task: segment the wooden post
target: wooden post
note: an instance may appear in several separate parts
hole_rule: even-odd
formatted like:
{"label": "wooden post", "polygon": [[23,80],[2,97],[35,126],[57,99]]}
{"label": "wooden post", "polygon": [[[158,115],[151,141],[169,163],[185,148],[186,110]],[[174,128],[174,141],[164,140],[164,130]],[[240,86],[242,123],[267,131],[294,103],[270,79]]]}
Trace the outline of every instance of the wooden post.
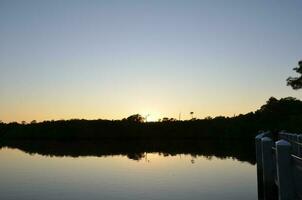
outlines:
{"label": "wooden post", "polygon": [[264,137],[265,133],[260,133],[262,134],[258,134],[255,138],[256,157],[257,167],[257,177],[258,199],[262,199],[263,197],[263,172],[262,155],[262,146],[261,139]]}
{"label": "wooden post", "polygon": [[279,189],[279,200],[294,200],[294,192],[291,162],[291,144],[288,142],[284,140],[280,140],[276,142],[276,150],[277,170],[277,177]]}
{"label": "wooden post", "polygon": [[261,140],[264,136],[264,133],[263,133],[261,134],[260,134],[255,137],[256,153],[257,170],[257,175],[258,173],[258,172],[262,172],[262,145]]}
{"label": "wooden post", "polygon": [[267,137],[265,137],[261,139],[262,147],[262,154],[263,174],[263,179],[264,195],[265,199],[268,199],[271,195],[273,191],[274,185],[274,172],[273,155],[272,151],[273,143],[272,139]]}

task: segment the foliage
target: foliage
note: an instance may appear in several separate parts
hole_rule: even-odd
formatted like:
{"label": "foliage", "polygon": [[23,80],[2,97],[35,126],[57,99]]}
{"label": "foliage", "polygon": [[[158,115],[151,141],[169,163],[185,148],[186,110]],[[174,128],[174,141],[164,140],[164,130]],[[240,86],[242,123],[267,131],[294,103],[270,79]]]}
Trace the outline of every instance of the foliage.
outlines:
{"label": "foliage", "polygon": [[301,89],[302,87],[302,60],[300,61],[299,61],[298,65],[300,66],[293,69],[294,70],[298,73],[301,75],[298,77],[289,77],[287,80],[287,85],[292,87],[293,89],[298,90],[296,89]]}
{"label": "foliage", "polygon": [[165,122],[173,122],[177,121],[175,118],[171,118],[165,117],[160,121]]}
{"label": "foliage", "polygon": [[139,114],[135,114],[130,116],[126,119],[126,120],[130,122],[141,123],[145,122],[144,121],[144,118]]}

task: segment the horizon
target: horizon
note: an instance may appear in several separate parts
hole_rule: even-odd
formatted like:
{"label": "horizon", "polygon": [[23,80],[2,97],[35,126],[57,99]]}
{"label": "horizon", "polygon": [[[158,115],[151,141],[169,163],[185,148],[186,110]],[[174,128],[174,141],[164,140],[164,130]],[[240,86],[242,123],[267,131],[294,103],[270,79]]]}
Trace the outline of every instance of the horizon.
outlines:
{"label": "horizon", "polygon": [[[79,118],[59,119],[48,119],[37,121],[39,120],[32,119],[34,120],[24,121],[26,120],[18,121],[4,121],[0,120],[0,123],[8,124],[12,123],[27,124],[31,124],[49,122],[64,121],[81,120],[92,121],[96,120],[109,121],[122,121],[130,117],[135,115],[139,115],[143,119],[142,123],[162,122],[165,118],[167,119],[184,122],[186,121],[197,120],[215,119],[217,117],[229,118],[233,118],[237,117],[241,115],[246,115],[250,113],[255,113],[261,109],[261,107],[260,107],[256,110],[245,113],[240,113],[236,115],[230,116],[216,115],[218,116],[207,116],[203,118],[199,118],[194,116],[195,112],[191,112],[188,114],[190,117],[181,118],[183,113],[179,113],[178,118],[175,117],[165,116],[161,118],[156,118],[156,116],[153,116],[149,114],[145,115],[143,115],[139,113],[134,113],[128,116],[118,119],[95,118],[88,119],[86,118]],[[276,99],[279,100],[288,98],[292,98],[302,102],[300,99],[293,97],[283,97],[285,98]],[[271,97],[263,105],[267,104],[270,99],[275,97]]]}
{"label": "horizon", "polygon": [[255,111],[271,97],[282,98],[291,96],[302,100],[302,93],[286,86],[286,79],[290,76],[295,76],[293,69],[302,58],[301,41],[302,29],[300,25],[302,1],[285,2],[265,1],[236,1],[226,3],[222,1],[151,1],[88,1],[12,1],[0,0],[0,120],[4,122],[39,121],[67,119],[101,119],[118,120],[137,113],[143,116],[150,114],[150,120],[155,121],[164,117],[178,118],[180,112],[184,121],[191,118],[190,112],[194,112],[194,117],[199,118],[222,116],[229,117]]}

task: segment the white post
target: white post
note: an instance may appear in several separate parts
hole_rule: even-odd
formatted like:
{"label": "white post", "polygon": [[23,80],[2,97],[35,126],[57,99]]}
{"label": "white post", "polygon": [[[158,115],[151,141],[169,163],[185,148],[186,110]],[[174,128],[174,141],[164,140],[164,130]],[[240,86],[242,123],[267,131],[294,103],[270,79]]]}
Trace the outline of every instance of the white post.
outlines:
{"label": "white post", "polygon": [[260,134],[258,134],[255,138],[256,157],[257,169],[257,177],[258,197],[260,200],[263,196],[263,172],[262,155],[262,145],[261,140],[264,136],[266,134],[262,133]]}
{"label": "white post", "polygon": [[263,133],[261,134],[260,134],[255,137],[256,153],[257,170],[257,174],[259,172],[262,172],[262,145],[261,140],[264,136],[265,134]]}
{"label": "white post", "polygon": [[264,193],[264,197],[266,198],[270,197],[274,187],[274,167],[275,167],[273,163],[273,155],[272,151],[273,143],[272,139],[267,137],[265,137],[261,139],[262,147],[262,155],[263,173],[263,179]]}
{"label": "white post", "polygon": [[280,140],[276,142],[276,150],[277,170],[277,175],[279,190],[279,200],[294,200],[294,196],[293,181],[291,163],[291,144],[288,142],[284,140]]}

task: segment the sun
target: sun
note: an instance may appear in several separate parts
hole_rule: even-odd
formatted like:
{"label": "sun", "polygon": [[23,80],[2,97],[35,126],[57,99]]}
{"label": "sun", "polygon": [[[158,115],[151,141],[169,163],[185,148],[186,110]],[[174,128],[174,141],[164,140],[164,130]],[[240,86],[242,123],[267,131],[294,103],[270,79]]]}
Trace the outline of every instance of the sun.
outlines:
{"label": "sun", "polygon": [[157,122],[161,117],[159,113],[153,112],[142,112],[142,116],[145,118],[145,122]]}

